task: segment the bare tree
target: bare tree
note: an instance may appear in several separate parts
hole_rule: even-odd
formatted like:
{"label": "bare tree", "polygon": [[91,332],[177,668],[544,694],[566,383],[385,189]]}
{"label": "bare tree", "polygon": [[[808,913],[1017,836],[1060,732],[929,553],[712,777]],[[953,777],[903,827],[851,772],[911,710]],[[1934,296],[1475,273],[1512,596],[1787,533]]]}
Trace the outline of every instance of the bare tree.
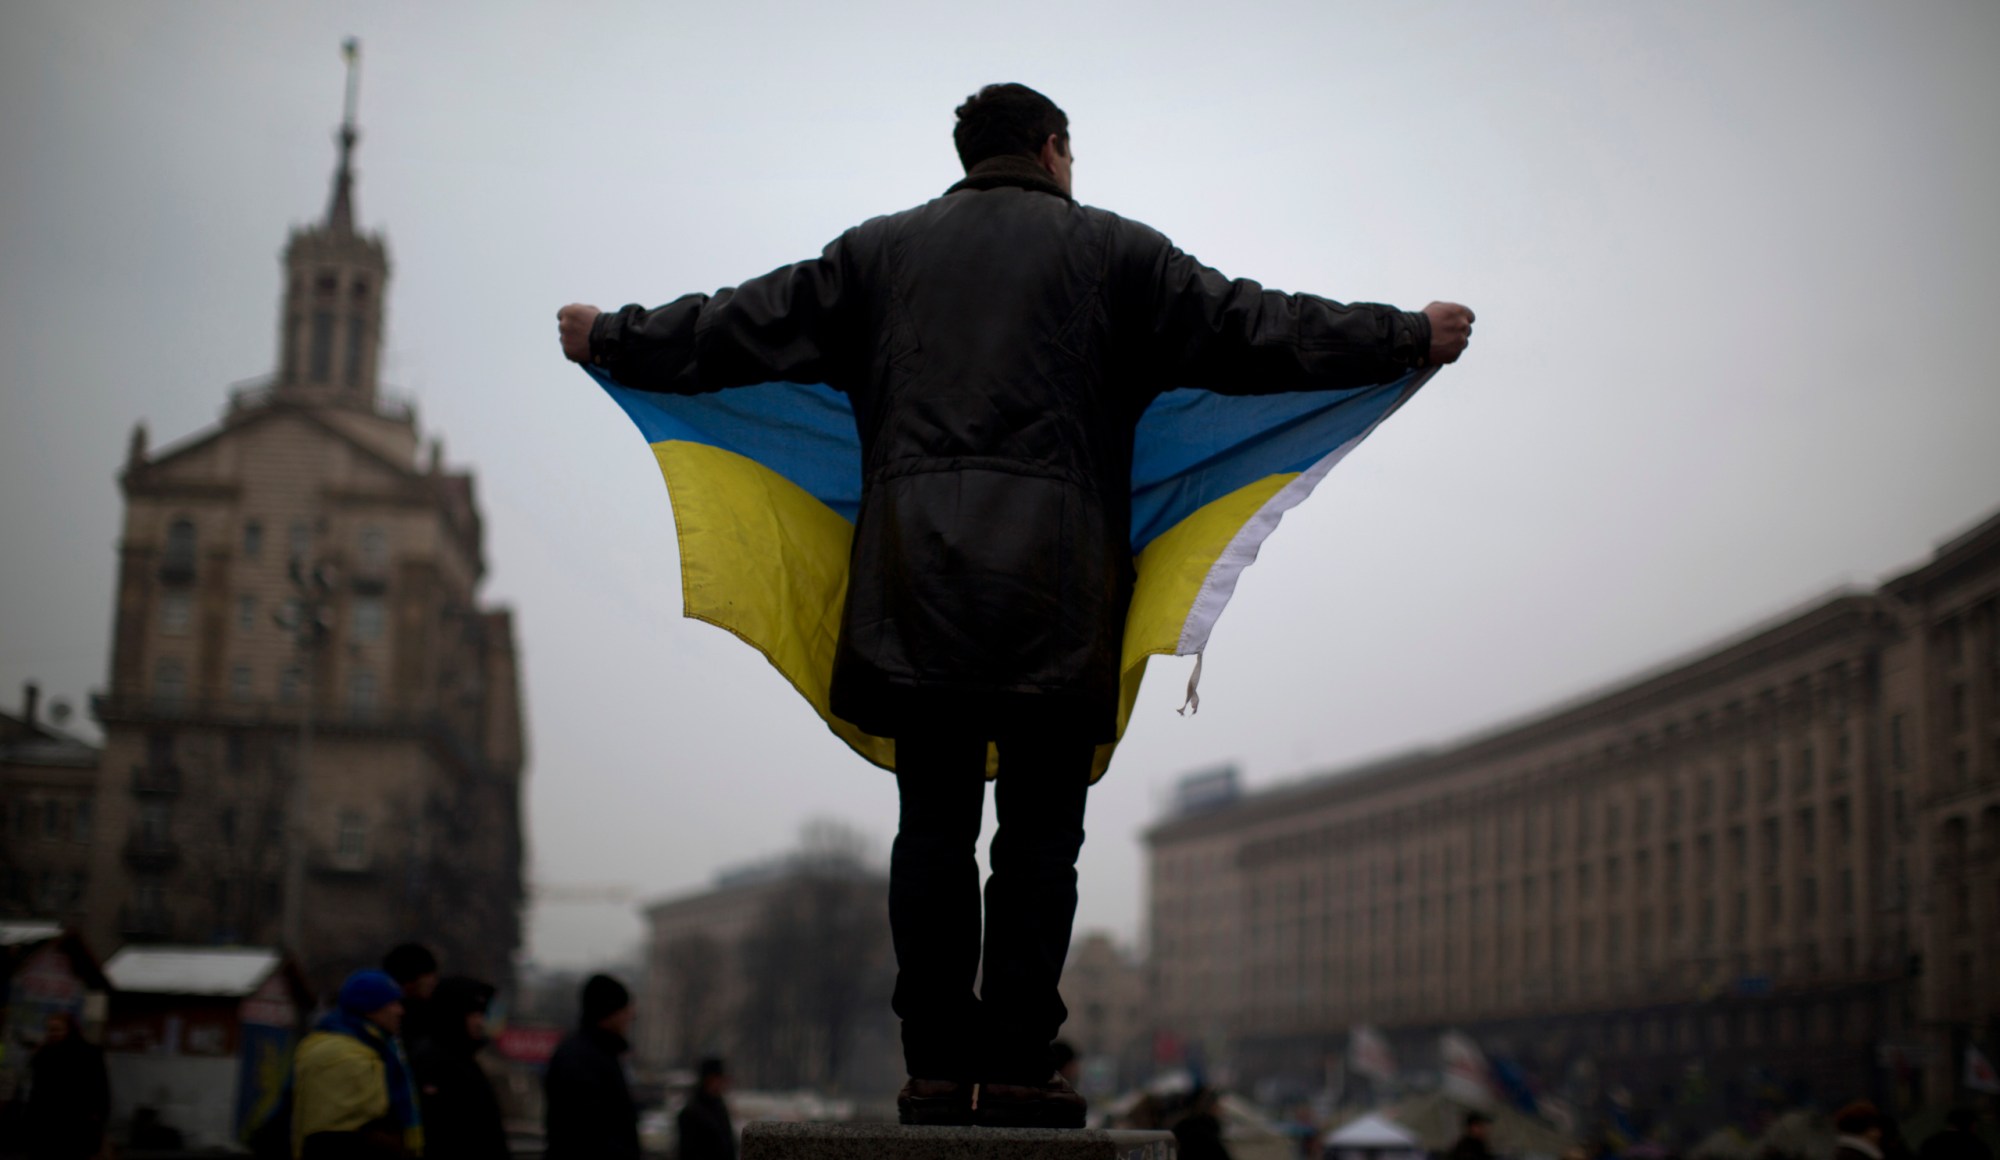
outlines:
{"label": "bare tree", "polygon": [[684,1065],[691,1066],[704,1054],[714,1051],[724,1022],[723,1013],[713,1009],[723,987],[723,947],[714,937],[700,931],[679,936],[666,945],[663,953],[667,992],[671,997],[670,1024],[674,1049]]}

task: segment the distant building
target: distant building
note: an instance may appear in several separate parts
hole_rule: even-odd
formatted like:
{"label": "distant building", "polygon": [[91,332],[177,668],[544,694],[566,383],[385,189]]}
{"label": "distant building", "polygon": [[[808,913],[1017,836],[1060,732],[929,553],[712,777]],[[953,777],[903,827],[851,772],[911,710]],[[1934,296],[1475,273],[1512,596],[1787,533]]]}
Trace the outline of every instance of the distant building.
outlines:
{"label": "distant building", "polygon": [[61,922],[79,922],[82,918],[96,824],[94,804],[101,751],[47,721],[37,686],[31,683],[25,687],[20,715],[0,714],[0,917],[49,919]]}
{"label": "distant building", "polygon": [[637,1044],[641,1058],[660,1068],[686,1068],[709,1054],[726,1057],[742,1087],[891,1090],[902,1080],[897,1024],[888,1007],[895,962],[887,924],[887,877],[851,859],[798,855],[722,873],[712,889],[659,902],[645,908],[647,968],[638,1003]]}
{"label": "distant building", "polygon": [[1241,797],[1166,819],[1148,833],[1152,990],[1162,1031],[1249,1077],[1291,1075],[1313,1088],[1356,1024],[1382,1027],[1406,1061],[1434,1055],[1438,1034],[1454,1027],[1545,1077],[1606,1076],[1649,1092],[1702,1068],[1714,1093],[1807,1089],[1831,1098],[1871,1092],[1912,1102],[1949,1099],[1968,1042],[1993,1050],[2000,1006],[2000,516],[1940,548],[1930,563],[1873,591],[1845,592],[1676,664],[1472,740]]}
{"label": "distant building", "polygon": [[[305,776],[303,930],[294,954],[319,991],[399,941],[416,937],[436,947],[447,968],[505,980],[520,939],[522,718],[511,613],[480,604],[484,538],[471,475],[445,469],[436,441],[423,456],[414,409],[382,395],[378,379],[389,263],[383,239],[356,228],[349,123],[325,217],[289,237],[275,374],[231,393],[221,423],[156,452],[137,429],[120,482],[125,498],[109,690],[95,705],[106,734],[87,902],[89,940],[102,948],[134,940],[282,944],[294,778]],[[301,600],[322,600],[320,646],[302,651]],[[308,759],[300,759],[306,717],[312,718]],[[325,589],[294,579],[317,569]]]}
{"label": "distant building", "polygon": [[1102,931],[1081,933],[1072,944],[1062,977],[1061,994],[1069,1015],[1059,1035],[1083,1058],[1085,1086],[1103,1093],[1124,1091],[1144,1078],[1152,1057],[1152,1021],[1147,1002],[1145,966]]}

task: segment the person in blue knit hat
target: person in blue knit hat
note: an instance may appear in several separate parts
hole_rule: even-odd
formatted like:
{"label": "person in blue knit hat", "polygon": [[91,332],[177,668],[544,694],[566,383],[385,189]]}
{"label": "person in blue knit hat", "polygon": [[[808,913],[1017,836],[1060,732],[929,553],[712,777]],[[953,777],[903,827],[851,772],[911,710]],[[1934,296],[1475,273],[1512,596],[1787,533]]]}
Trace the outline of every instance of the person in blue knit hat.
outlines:
{"label": "person in blue knit hat", "polygon": [[297,1160],[354,1160],[422,1156],[424,1137],[410,1068],[397,1035],[404,1015],[402,987],[380,970],[359,970],[350,975],[340,988],[337,1008],[323,1017],[300,1045],[295,1056],[293,1082],[292,1151]]}

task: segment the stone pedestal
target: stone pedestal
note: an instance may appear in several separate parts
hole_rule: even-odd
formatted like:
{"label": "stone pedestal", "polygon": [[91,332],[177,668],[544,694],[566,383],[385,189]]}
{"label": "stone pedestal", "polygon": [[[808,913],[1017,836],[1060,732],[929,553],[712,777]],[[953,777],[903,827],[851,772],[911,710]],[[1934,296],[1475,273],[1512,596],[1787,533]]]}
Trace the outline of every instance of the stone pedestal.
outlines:
{"label": "stone pedestal", "polygon": [[1173,1135],[1163,1131],[1068,1130],[955,1127],[918,1127],[871,1123],[799,1123],[751,1122],[742,1133],[741,1160],[1176,1160]]}

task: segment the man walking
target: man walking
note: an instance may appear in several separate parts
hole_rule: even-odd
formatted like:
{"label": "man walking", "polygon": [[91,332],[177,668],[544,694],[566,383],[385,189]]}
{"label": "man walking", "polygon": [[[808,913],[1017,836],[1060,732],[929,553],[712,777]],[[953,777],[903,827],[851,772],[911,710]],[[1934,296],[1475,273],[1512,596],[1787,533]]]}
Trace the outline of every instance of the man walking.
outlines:
{"label": "man walking", "polygon": [[736,1160],[737,1148],[732,1120],[724,1096],[729,1085],[723,1059],[711,1057],[700,1061],[697,1071],[697,1080],[677,1118],[678,1151],[676,1160]]}
{"label": "man walking", "polygon": [[589,977],[581,993],[579,1027],[559,1044],[544,1073],[546,1160],[638,1160],[640,1153],[636,1108],[621,1059],[631,1046],[628,1038],[634,1014],[628,990],[615,979],[602,974]]}
{"label": "man walking", "polygon": [[[830,691],[831,712],[867,734],[892,739],[902,813],[891,861],[890,912],[899,973],[894,995],[910,1080],[898,1100],[904,1122],[1081,1127],[1084,1103],[1050,1067],[1050,1046],[1067,1013],[1057,992],[1076,907],[1076,864],[1096,746],[1116,739],[1121,645],[1135,577],[1130,542],[1134,429],[1151,400],[1176,387],[1242,394],[1361,388],[1458,358],[1471,334],[1471,311],[1440,302],[1419,313],[1273,292],[1202,266],[1150,228],[1074,202],[1068,118],[1045,96],[1021,85],[992,85],[962,104],[953,137],[967,176],[930,203],[852,228],[812,259],[713,295],[689,295],[657,309],[566,306],[558,314],[563,352],[628,388],[685,395],[772,382],[824,383],[849,397],[859,428],[863,476]],[[983,931],[976,851],[990,743],[998,750],[997,813]]]}

